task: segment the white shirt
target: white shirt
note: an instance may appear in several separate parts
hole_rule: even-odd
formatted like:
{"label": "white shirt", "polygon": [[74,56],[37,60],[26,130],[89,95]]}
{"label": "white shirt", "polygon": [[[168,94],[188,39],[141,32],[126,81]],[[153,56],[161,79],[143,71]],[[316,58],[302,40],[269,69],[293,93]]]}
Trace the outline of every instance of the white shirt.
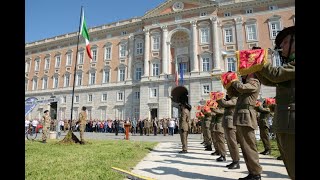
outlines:
{"label": "white shirt", "polygon": [[25,122],[25,127],[28,127],[30,123],[29,119],[28,121],[27,119]]}
{"label": "white shirt", "polygon": [[32,122],[32,126],[36,127],[39,123],[37,120],[33,120]]}
{"label": "white shirt", "polygon": [[172,128],[175,126],[175,122],[172,120],[170,120],[169,123],[169,127],[173,127]]}

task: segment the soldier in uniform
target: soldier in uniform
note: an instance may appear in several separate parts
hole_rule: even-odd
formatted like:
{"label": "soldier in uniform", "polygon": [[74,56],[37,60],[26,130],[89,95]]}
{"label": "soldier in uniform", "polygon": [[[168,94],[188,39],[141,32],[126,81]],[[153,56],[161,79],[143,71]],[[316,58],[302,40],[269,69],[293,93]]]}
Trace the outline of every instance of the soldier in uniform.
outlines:
{"label": "soldier in uniform", "polygon": [[[217,140],[215,136],[215,132],[214,130],[215,122],[214,124],[216,117],[216,113],[212,111],[213,109],[211,108],[211,114],[210,127],[209,131],[210,129],[210,133],[211,141],[214,147],[215,151],[212,153],[210,154],[212,155],[218,155],[218,156],[220,155],[219,148],[217,144]],[[212,147],[211,144],[210,146]]]}
{"label": "soldier in uniform", "polygon": [[271,147],[269,137],[269,132],[270,128],[268,122],[267,122],[270,116],[270,109],[267,107],[266,102],[265,100],[263,104],[257,107],[256,106],[256,111],[260,113],[260,115],[258,119],[258,124],[260,132],[260,137],[263,143],[264,147],[264,151],[259,154],[268,155],[271,153]]}
{"label": "soldier in uniform", "polygon": [[46,110],[45,109],[44,114],[42,118],[43,122],[42,137],[42,143],[46,143],[48,133],[49,133],[50,124],[51,122],[51,118],[49,114],[50,114],[49,111],[50,110]]}
{"label": "soldier in uniform", "polygon": [[228,90],[232,92],[227,92],[229,95],[238,97],[234,115],[233,122],[236,127],[236,131],[238,135],[241,148],[246,165],[249,172],[248,176],[244,178],[239,178],[239,180],[261,180],[261,176],[262,168],[259,162],[259,155],[257,150],[255,134],[254,130],[258,129],[255,106],[261,88],[261,84],[254,74],[252,73],[242,77],[242,83],[239,81],[234,81],[228,89]]}
{"label": "soldier in uniform", "polygon": [[151,123],[150,119],[146,118],[144,123],[145,127],[145,135],[149,136],[150,134]]}
{"label": "soldier in uniform", "polygon": [[182,151],[178,152],[181,153],[187,153],[187,139],[189,130],[190,114],[191,106],[185,102],[181,102],[183,103],[179,103],[180,109],[179,107],[180,112],[179,113],[180,117],[179,124],[179,129],[182,146]]}
{"label": "soldier in uniform", "polygon": [[80,126],[79,131],[80,129],[80,140],[81,142],[79,143],[83,144],[85,143],[84,136],[84,132],[86,125],[87,118],[86,107],[84,106],[83,105],[82,110],[79,114],[79,118],[78,122]]}
{"label": "soldier in uniform", "polygon": [[273,120],[273,129],[276,134],[278,146],[289,176],[291,179],[295,179],[295,25],[290,27],[286,28],[279,32],[275,40],[276,48],[282,49],[280,53],[283,65],[279,67],[273,67],[271,63],[265,64],[261,70],[255,73],[263,84],[269,86],[276,86],[276,101],[275,116]]}
{"label": "soldier in uniform", "polygon": [[168,131],[168,122],[167,118],[164,118],[163,123],[163,133],[165,137]]}
{"label": "soldier in uniform", "polygon": [[214,148],[218,148],[215,150],[218,151],[221,156],[215,160],[219,162],[226,161],[226,149],[224,141],[225,141],[224,130],[222,126],[222,121],[224,112],[224,108],[219,105],[218,106],[217,108],[212,108],[212,112],[213,112],[216,114],[212,120],[212,127],[211,131],[213,131],[213,135],[214,143],[216,147]]}
{"label": "soldier in uniform", "polygon": [[237,143],[236,128],[237,127],[233,125],[233,118],[235,107],[237,101],[237,97],[231,97],[230,99],[228,95],[226,95],[226,100],[224,99],[216,100],[220,107],[221,106],[225,108],[224,114],[222,122],[222,126],[223,126],[227,143],[228,148],[230,152],[230,155],[232,159],[232,163],[227,165],[228,169],[239,169],[240,167],[239,162],[240,158],[239,153],[239,149]]}
{"label": "soldier in uniform", "polygon": [[208,151],[212,151],[212,142],[210,126],[212,118],[212,117],[211,113],[209,116],[208,114],[206,115],[205,116],[203,120],[203,133],[205,144],[204,142],[205,150]]}

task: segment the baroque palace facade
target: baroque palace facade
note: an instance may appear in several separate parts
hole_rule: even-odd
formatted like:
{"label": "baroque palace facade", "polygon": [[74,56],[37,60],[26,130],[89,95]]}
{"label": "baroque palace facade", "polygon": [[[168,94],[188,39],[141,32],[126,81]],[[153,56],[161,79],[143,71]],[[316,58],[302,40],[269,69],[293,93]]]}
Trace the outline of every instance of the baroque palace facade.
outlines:
{"label": "baroque palace facade", "polygon": [[[153,117],[164,118],[177,116],[175,105],[171,102],[170,93],[175,86],[175,61],[184,73],[182,82],[189,92],[189,103],[194,107],[209,98],[209,91],[224,91],[219,79],[211,77],[211,73],[218,75],[229,70],[237,71],[235,51],[246,49],[250,49],[254,46],[274,49],[274,40],[279,30],[295,24],[295,0],[222,0],[218,1],[200,0],[167,0],[141,17],[89,28],[90,42],[93,59],[89,59],[85,50],[85,43],[82,37],[79,46],[75,84],[75,89],[73,111],[73,119],[77,119],[82,106],[86,106],[88,111],[88,118],[101,120],[112,119],[142,118]],[[70,119],[74,71],[77,49],[78,32],[65,34],[25,44],[25,99],[32,97],[45,101],[54,95],[57,106],[57,119]],[[40,118],[47,106],[40,103],[26,116],[30,118]],[[275,97],[275,88],[263,86],[260,93],[261,97]],[[279,64],[279,60],[268,54],[269,60],[275,65]],[[195,107],[190,116],[195,117]]]}

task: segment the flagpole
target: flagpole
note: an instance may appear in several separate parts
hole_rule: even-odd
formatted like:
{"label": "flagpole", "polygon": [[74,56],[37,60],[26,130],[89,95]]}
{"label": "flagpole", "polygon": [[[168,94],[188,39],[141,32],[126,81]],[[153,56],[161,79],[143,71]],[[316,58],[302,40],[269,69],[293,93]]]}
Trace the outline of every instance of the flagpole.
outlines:
{"label": "flagpole", "polygon": [[72,125],[73,111],[74,95],[75,86],[76,74],[77,67],[78,55],[78,49],[80,36],[81,26],[82,20],[83,6],[81,6],[80,19],[79,27],[77,44],[76,59],[74,67],[74,73],[73,84],[72,95],[71,110],[71,117],[69,123],[69,130],[73,131],[72,130]]}

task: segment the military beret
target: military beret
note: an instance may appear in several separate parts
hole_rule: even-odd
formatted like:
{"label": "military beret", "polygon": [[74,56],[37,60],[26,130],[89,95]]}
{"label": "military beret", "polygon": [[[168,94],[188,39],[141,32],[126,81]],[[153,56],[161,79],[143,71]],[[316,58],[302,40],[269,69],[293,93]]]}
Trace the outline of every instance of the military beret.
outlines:
{"label": "military beret", "polygon": [[277,34],[275,41],[276,46],[278,46],[279,47],[285,37],[290,34],[295,34],[295,26],[291,26],[286,28],[285,28]]}

